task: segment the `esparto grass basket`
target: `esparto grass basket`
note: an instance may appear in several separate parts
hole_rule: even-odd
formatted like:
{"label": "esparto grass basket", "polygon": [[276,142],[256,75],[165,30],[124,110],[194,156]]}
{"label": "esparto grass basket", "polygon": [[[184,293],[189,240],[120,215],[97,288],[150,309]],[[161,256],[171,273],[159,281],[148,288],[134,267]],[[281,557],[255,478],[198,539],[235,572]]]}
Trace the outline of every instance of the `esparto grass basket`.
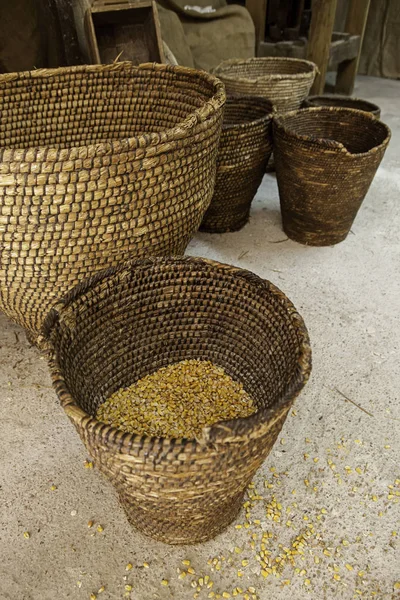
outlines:
{"label": "esparto grass basket", "polygon": [[275,57],[259,57],[247,59],[231,59],[224,61],[214,69],[214,73],[225,85],[227,94],[260,96],[270,100],[278,112],[288,111],[299,108],[303,100],[307,97],[317,72],[317,66],[312,62],[300,59]]}
{"label": "esparto grass basket", "polygon": [[126,63],[72,67],[0,75],[0,309],[36,336],[48,311],[56,300],[94,271],[118,264],[122,260],[136,256],[182,254],[199,225],[212,197],[225,93],[222,82],[205,72],[178,66],[147,64],[136,66]]}
{"label": "esparto grass basket", "polygon": [[[141,259],[97,274],[72,290],[52,310],[45,321],[43,332],[49,354],[49,362],[53,383],[64,410],[73,423],[100,471],[114,484],[131,523],[144,533],[167,543],[182,544],[202,542],[218,534],[235,518],[241,506],[245,489],[273,446],[293,402],[307,381],[311,368],[311,353],[307,331],[303,321],[290,301],[272,284],[247,271],[198,257]],[[242,383],[257,405],[257,412],[248,417],[218,423],[204,429],[199,439],[167,439],[124,433],[97,420],[94,416],[99,405],[116,391],[165,366],[184,359],[207,359],[220,366],[234,379]]]}
{"label": "esparto grass basket", "polygon": [[262,180],[272,149],[272,140],[271,121],[273,110],[272,104],[266,99],[255,97],[245,96],[241,97],[228,97],[225,107],[222,131],[217,159],[217,173],[214,194],[209,207],[206,212],[199,230],[210,232],[220,233],[239,230],[246,224],[249,218],[251,203]]}
{"label": "esparto grass basket", "polygon": [[304,109],[273,117],[273,132],[274,152],[284,230],[290,238],[304,244],[320,246],[337,244],[346,238],[383,157],[390,138],[390,130],[385,124],[366,112],[345,108],[318,107]]}
{"label": "esparto grass basket", "polygon": [[351,108],[362,111],[369,112],[379,119],[380,117],[381,111],[379,106],[367,100],[336,94],[327,94],[325,95],[320,95],[310,96],[305,99],[302,106],[306,108],[311,107],[325,106],[332,107],[338,107]]}

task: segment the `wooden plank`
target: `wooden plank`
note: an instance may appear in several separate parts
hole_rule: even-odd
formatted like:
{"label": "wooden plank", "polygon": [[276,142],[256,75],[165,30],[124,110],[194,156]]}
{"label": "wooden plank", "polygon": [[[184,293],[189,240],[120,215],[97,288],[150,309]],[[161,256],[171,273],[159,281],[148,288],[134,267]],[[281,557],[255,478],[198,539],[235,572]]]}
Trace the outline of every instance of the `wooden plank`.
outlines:
{"label": "wooden plank", "polygon": [[246,0],[246,8],[250,13],[252,17],[255,27],[256,41],[256,46],[255,50],[257,56],[258,54],[259,45],[260,41],[264,41],[265,35],[266,18],[267,10],[267,0]]}
{"label": "wooden plank", "polygon": [[93,12],[102,7],[107,10],[111,10],[131,8],[135,8],[143,6],[150,6],[152,1],[153,0],[93,0],[91,7]]}
{"label": "wooden plank", "polygon": [[[328,70],[336,70],[339,63],[345,60],[350,60],[357,56],[359,48],[360,36],[353,36],[349,34],[338,33],[334,33],[330,44],[329,55]],[[307,57],[307,41],[304,37],[298,40],[290,41],[287,40],[275,43],[269,42],[261,42],[259,49],[259,56],[269,56],[299,58],[303,59]]]}
{"label": "wooden plank", "polygon": [[90,62],[94,64],[101,64],[101,61],[97,42],[95,30],[92,17],[92,13],[90,9],[88,9],[85,14],[85,34],[87,42],[87,45]]}
{"label": "wooden plank", "polygon": [[349,6],[346,20],[345,31],[351,34],[360,36],[359,49],[357,57],[353,59],[341,63],[338,67],[335,92],[344,94],[351,95],[353,91],[355,78],[357,74],[362,45],[370,4],[370,0],[351,0]]}
{"label": "wooden plank", "polygon": [[330,52],[331,41],[334,24],[336,8],[336,0],[313,0],[312,5],[312,15],[307,50],[307,59],[317,64],[320,72],[316,77],[309,95],[318,95],[323,93]]}
{"label": "wooden plank", "polygon": [[350,36],[349,34],[347,38],[332,40],[329,59],[328,70],[336,70],[339,64],[340,64],[344,61],[352,60],[358,56],[360,43],[360,36]]}
{"label": "wooden plank", "polygon": [[92,13],[125,10],[132,8],[152,7],[152,0],[142,0],[134,2],[130,1],[125,2],[121,2],[121,0],[113,0],[111,1],[106,1],[94,4],[91,9]]}
{"label": "wooden plank", "polygon": [[153,13],[153,19],[155,34],[155,38],[157,42],[158,51],[161,63],[165,63],[166,61],[164,52],[164,48],[161,31],[161,27],[160,23],[158,10],[156,1],[154,0],[152,1]]}

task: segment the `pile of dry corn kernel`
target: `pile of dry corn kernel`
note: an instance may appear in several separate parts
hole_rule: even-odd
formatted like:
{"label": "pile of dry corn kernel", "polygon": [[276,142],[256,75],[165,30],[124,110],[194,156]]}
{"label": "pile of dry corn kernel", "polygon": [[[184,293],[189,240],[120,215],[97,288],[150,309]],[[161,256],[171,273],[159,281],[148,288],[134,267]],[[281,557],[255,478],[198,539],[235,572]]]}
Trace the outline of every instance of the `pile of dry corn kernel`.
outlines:
{"label": "pile of dry corn kernel", "polygon": [[127,432],[156,436],[180,438],[193,438],[200,435],[204,426],[209,426],[217,422],[252,415],[256,410],[256,406],[241,384],[235,381],[225,373],[223,369],[208,361],[194,360],[186,360],[160,369],[154,373],[143,378],[128,388],[117,391],[97,409],[96,419]]}

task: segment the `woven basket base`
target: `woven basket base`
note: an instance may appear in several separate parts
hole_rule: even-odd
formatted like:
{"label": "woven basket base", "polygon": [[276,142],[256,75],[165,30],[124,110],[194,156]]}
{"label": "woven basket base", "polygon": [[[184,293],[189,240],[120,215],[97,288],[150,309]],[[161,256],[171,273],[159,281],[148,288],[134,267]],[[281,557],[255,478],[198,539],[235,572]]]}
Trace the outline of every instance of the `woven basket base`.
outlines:
{"label": "woven basket base", "polygon": [[315,246],[330,246],[335,245],[345,240],[348,237],[349,229],[340,235],[336,232],[331,234],[325,231],[321,232],[315,231],[308,231],[303,229],[299,229],[283,221],[283,230],[289,238],[304,245]]}
{"label": "woven basket base", "polygon": [[136,529],[142,533],[153,538],[154,540],[173,545],[191,545],[205,542],[214,538],[225,530],[236,518],[241,509],[244,497],[244,491],[234,501],[230,500],[222,505],[218,505],[218,513],[214,510],[208,514],[203,515],[200,529],[198,521],[192,524],[186,523],[181,518],[181,525],[174,523],[174,515],[166,515],[165,521],[161,522],[159,513],[155,514],[153,522],[149,520],[149,515],[150,511],[144,510],[135,503],[132,503],[128,495],[122,494],[119,495],[120,502],[124,509],[129,523]]}
{"label": "woven basket base", "polygon": [[249,221],[250,213],[248,213],[244,216],[237,220],[233,220],[228,226],[224,218],[224,224],[220,226],[217,224],[210,225],[212,224],[200,225],[199,231],[210,233],[225,233],[238,231],[244,227]]}

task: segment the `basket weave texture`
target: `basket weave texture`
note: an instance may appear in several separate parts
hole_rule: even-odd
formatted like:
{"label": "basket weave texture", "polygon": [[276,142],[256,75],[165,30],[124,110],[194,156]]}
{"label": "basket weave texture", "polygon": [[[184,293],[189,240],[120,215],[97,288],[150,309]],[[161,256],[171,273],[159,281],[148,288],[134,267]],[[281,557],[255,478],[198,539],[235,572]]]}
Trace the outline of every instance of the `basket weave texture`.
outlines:
{"label": "basket weave texture", "polygon": [[225,105],[223,125],[217,160],[217,173],[214,194],[210,205],[203,219],[200,229],[209,232],[220,232],[235,231],[242,228],[248,221],[252,201],[262,180],[272,149],[272,132],[271,128],[272,104],[263,98],[253,97],[229,97]]}
{"label": "basket weave texture", "polygon": [[325,95],[308,96],[303,103],[303,107],[315,107],[322,106],[351,108],[372,113],[375,117],[380,118],[381,111],[379,106],[369,101],[362,99],[336,94],[329,94]]}
{"label": "basket weave texture", "polygon": [[[234,519],[240,509],[245,489],[271,449],[294,400],[308,379],[311,367],[311,355],[308,336],[304,323],[289,300],[272,284],[247,271],[198,258],[144,258],[100,273],[71,291],[48,315],[43,330],[49,352],[52,380],[64,410],[75,426],[97,466],[114,484],[131,523],[146,534],[171,544],[201,542],[214,537]],[[222,422],[206,428],[198,440],[152,438],[122,432],[98,421],[94,417],[98,406],[117,390],[162,367],[184,359],[207,359],[223,367],[232,378],[241,382],[257,404],[258,412],[248,417]]]}
{"label": "basket weave texture", "polygon": [[385,152],[390,139],[390,130],[385,124],[366,112],[344,108],[319,107],[295,111],[273,118],[274,153],[284,229],[289,237],[301,243],[320,246],[336,244],[346,238]]}
{"label": "basket weave texture", "polygon": [[312,62],[300,59],[288,58],[261,57],[246,59],[231,59],[223,62],[214,69],[214,73],[225,85],[227,94],[260,96],[270,100],[278,112],[284,112],[299,108],[301,104],[308,94],[317,72],[317,66]]}
{"label": "basket weave texture", "polygon": [[0,154],[0,309],[34,334],[38,332],[49,309],[55,301],[89,274],[136,256],[182,254],[193,234],[198,228],[211,199],[215,181],[216,160],[225,94],[222,83],[207,73],[182,67],[152,64],[134,66],[129,62],[34,71],[0,76],[1,141]]}

